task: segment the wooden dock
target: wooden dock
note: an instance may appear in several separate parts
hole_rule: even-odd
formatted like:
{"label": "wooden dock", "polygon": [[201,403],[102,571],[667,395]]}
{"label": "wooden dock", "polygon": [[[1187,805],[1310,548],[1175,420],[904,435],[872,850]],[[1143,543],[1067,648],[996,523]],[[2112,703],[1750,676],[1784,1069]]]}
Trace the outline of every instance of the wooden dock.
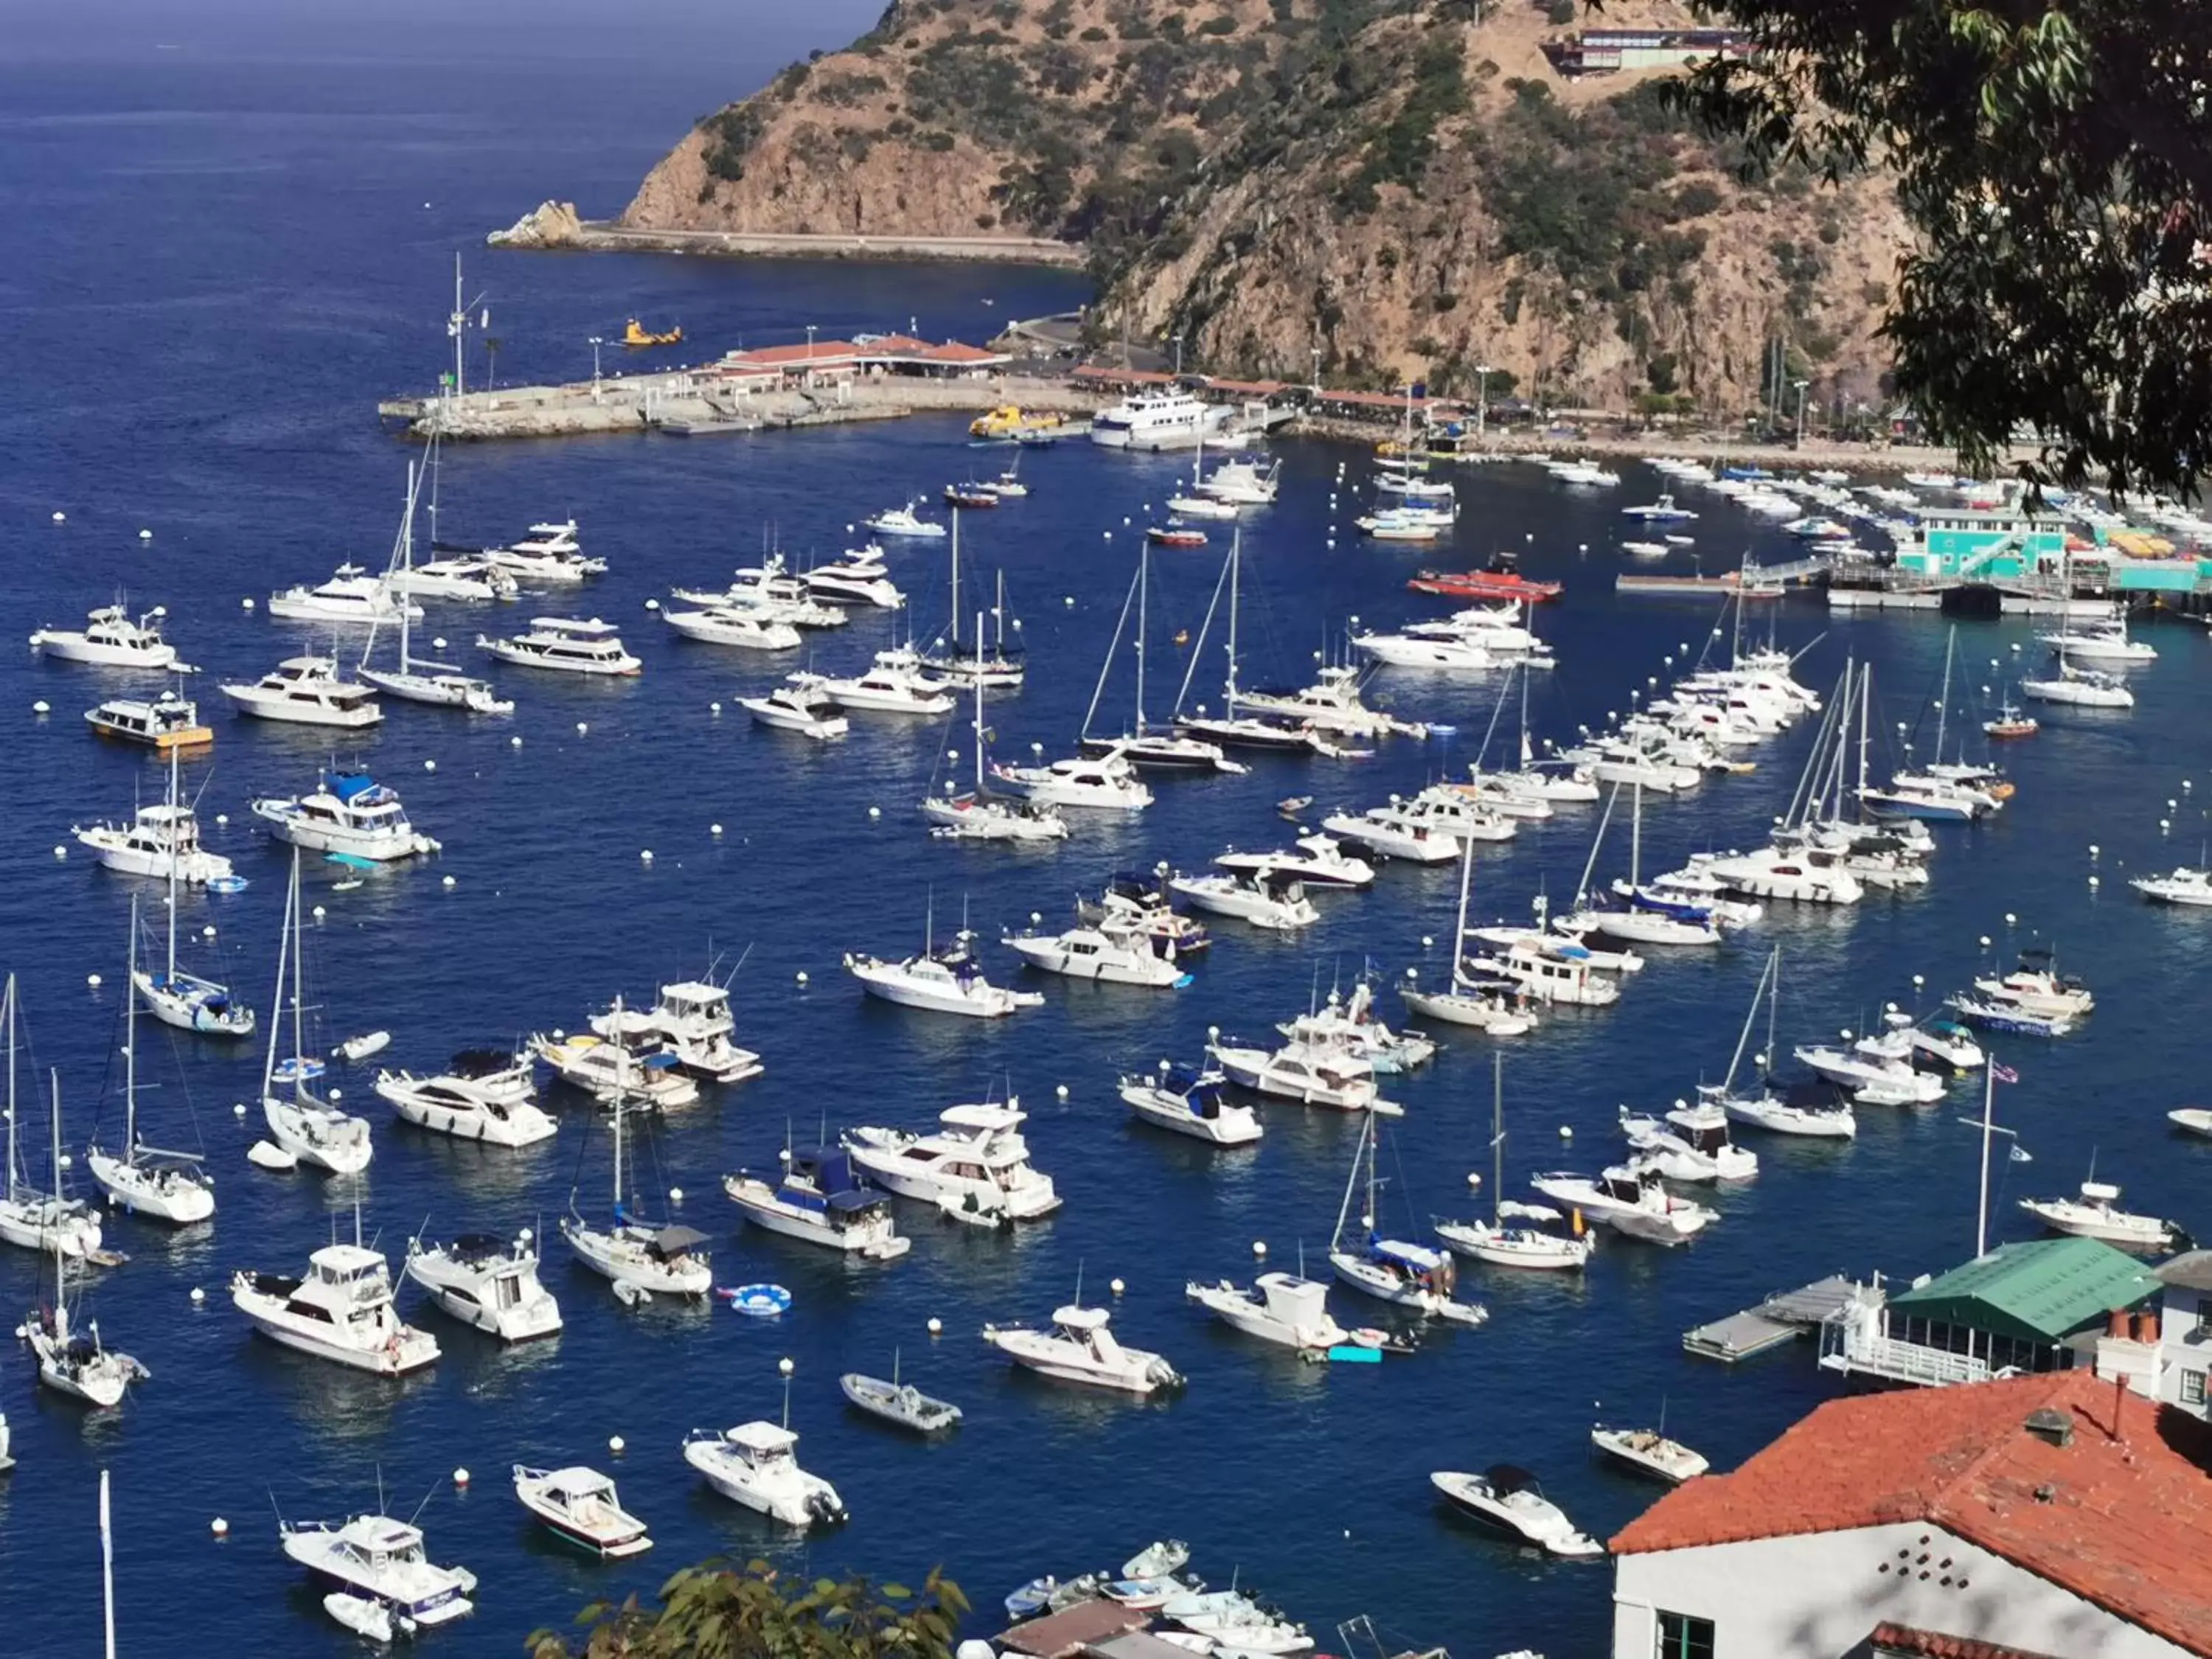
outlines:
{"label": "wooden dock", "polygon": [[1825,1320],[1842,1308],[1857,1287],[1849,1278],[1838,1273],[1793,1291],[1771,1295],[1756,1306],[1692,1329],[1684,1334],[1683,1346],[1687,1352],[1725,1363],[1735,1363],[1758,1356],[1819,1329]]}

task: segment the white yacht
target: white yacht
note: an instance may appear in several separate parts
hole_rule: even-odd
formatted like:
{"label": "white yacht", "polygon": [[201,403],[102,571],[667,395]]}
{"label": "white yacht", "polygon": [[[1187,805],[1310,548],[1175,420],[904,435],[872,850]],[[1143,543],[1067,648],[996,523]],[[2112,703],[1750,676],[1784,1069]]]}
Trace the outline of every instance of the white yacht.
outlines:
{"label": "white yacht", "polygon": [[1375,1013],[1373,986],[1364,977],[1356,982],[1348,998],[1333,986],[1325,1000],[1291,1019],[1277,1023],[1276,1030],[1285,1037],[1318,1046],[1334,1046],[1366,1060],[1379,1076],[1413,1071],[1434,1057],[1438,1045],[1425,1034],[1413,1030],[1394,1031]]}
{"label": "white yacht", "polygon": [[2002,976],[1980,975],[1972,981],[1976,991],[1990,999],[2039,1017],[2072,1019],[2086,1017],[2094,1010],[2094,996],[2080,980],[2058,974],[2054,952],[2039,947],[2021,951],[2016,968]]}
{"label": "white yacht", "polygon": [[[1502,1055],[1493,1055],[1492,1206],[1489,1221],[1437,1221],[1434,1231],[1451,1251],[1489,1265],[1519,1269],[1559,1271],[1578,1269],[1588,1263],[1595,1243],[1577,1222],[1568,1233],[1553,1231],[1567,1218],[1553,1207],[1504,1200],[1503,1178]],[[1470,1175],[1471,1186],[1480,1177]]]}
{"label": "white yacht", "polygon": [[2062,658],[2056,678],[2023,678],[2019,682],[2021,696],[2029,700],[2089,708],[2132,708],[2136,702],[2135,692],[2115,675],[2076,668]]}
{"label": "white yacht", "polygon": [[225,684],[221,689],[242,714],[276,721],[355,730],[376,725],[384,718],[373,686],[343,678],[331,658],[307,655],[288,658],[254,684]]}
{"label": "white yacht", "polygon": [[1233,849],[1214,858],[1215,867],[1254,878],[1273,875],[1296,880],[1308,889],[1363,890],[1374,884],[1375,867],[1364,860],[1348,854],[1341,843],[1326,833],[1314,832],[1296,838],[1295,848],[1262,852],[1240,852]]}
{"label": "white yacht", "polygon": [[32,649],[55,659],[109,667],[182,672],[175,647],[161,636],[161,623],[167,612],[159,605],[134,620],[120,603],[91,611],[83,629],[69,629],[43,627],[28,636]]}
{"label": "white yacht", "polygon": [[[146,1146],[139,1136],[137,1065],[137,997],[128,998],[125,1018],[124,1132],[121,1155],[105,1151],[96,1141],[86,1150],[87,1168],[113,1207],[178,1224],[190,1224],[208,1219],[216,1210],[214,1184],[204,1170],[201,1153],[166,1151]],[[137,982],[138,908],[133,898],[126,982]]]}
{"label": "white yacht", "polygon": [[886,1127],[860,1127],[846,1132],[841,1141],[864,1174],[899,1196],[1018,1220],[1037,1219],[1058,1209],[1061,1202],[1052,1179],[1028,1164],[1029,1150],[1019,1129],[1027,1118],[1014,1098],[1005,1103],[957,1104],[940,1113],[938,1130],[925,1133]]}
{"label": "white yacht", "polygon": [[1176,875],[1167,883],[1170,892],[1199,909],[1243,921],[1253,926],[1282,933],[1314,926],[1320,914],[1297,877],[1270,870],[1251,876],[1222,873]]}
{"label": "white yacht", "polygon": [[[1364,1121],[1359,1143],[1330,1243],[1328,1259],[1335,1278],[1360,1294],[1431,1317],[1473,1327],[1487,1322],[1486,1309],[1455,1299],[1456,1266],[1451,1255],[1412,1242],[1384,1237],[1380,1231],[1376,1163],[1377,1129],[1372,1117]],[[1357,1228],[1348,1231],[1355,1194],[1360,1192],[1363,1170],[1365,1176],[1364,1200]]]}
{"label": "white yacht", "polygon": [[283,1345],[315,1357],[383,1376],[396,1376],[432,1364],[441,1355],[435,1338],[404,1323],[397,1316],[387,1263],[383,1255],[360,1244],[357,1219],[356,1243],[328,1244],[311,1254],[307,1277],[301,1279],[240,1270],[230,1285],[234,1303],[259,1332]]}
{"label": "white yacht", "polygon": [[1263,1137],[1264,1126],[1255,1109],[1227,1099],[1224,1091],[1225,1075],[1217,1069],[1177,1067],[1164,1059],[1156,1073],[1124,1073],[1118,1081],[1121,1097],[1141,1119],[1162,1127],[1218,1146],[1234,1146],[1255,1144]]}
{"label": "white yacht", "polygon": [[[764,1066],[759,1054],[733,1043],[735,1022],[726,987],[702,980],[664,983],[652,1008],[636,1016],[639,1031],[659,1037],[681,1069],[707,1080],[727,1085],[763,1075]],[[594,1029],[609,1036],[614,1033],[595,1017]]]}
{"label": "white yacht", "polygon": [[645,1029],[648,1016],[632,1011],[611,1024],[623,1034],[618,1041],[588,1033],[534,1035],[526,1044],[527,1052],[552,1068],[564,1082],[592,1094],[602,1104],[611,1104],[618,1097],[631,1096],[648,1105],[665,1109],[690,1105],[699,1098],[698,1085],[679,1070],[675,1055],[666,1053],[634,1054],[629,1045],[633,1040],[651,1041],[653,1034]]}
{"label": "white yacht", "polygon": [[1759,898],[1836,904],[1856,903],[1863,896],[1864,886],[1836,854],[1817,848],[1771,846],[1747,853],[1695,859],[1707,874],[1727,889]]}
{"label": "white yacht", "polygon": [[[263,1116],[276,1146],[293,1158],[337,1174],[356,1174],[367,1168],[373,1156],[370,1126],[366,1120],[344,1114],[333,1103],[313,1093],[308,1085],[319,1068],[306,1054],[303,1022],[304,982],[300,852],[294,850],[280,950],[277,998],[272,1008],[268,1048],[261,1090]],[[289,973],[292,1050],[283,1070],[290,1091],[281,1094],[277,1050],[283,1030],[284,985]]]}
{"label": "white yacht", "polygon": [[559,1538],[604,1559],[626,1559],[644,1553],[653,1546],[645,1522],[623,1509],[611,1478],[581,1465],[548,1471],[518,1464],[511,1469],[517,1498],[530,1514]]}
{"label": "white yacht", "polygon": [[2119,1207],[2120,1188],[2091,1179],[2081,1184],[2078,1197],[2020,1200],[2020,1207],[2052,1231],[2098,1240],[2127,1249],[2162,1253],[2188,1247],[2185,1234],[2172,1222],[2153,1216],[2127,1212]]}
{"label": "white yacht", "polygon": [[122,874],[168,879],[173,873],[179,883],[193,887],[231,880],[234,873],[230,860],[203,848],[194,809],[173,801],[139,807],[131,823],[73,826],[71,833],[80,843],[95,853],[102,866]]}
{"label": "white yacht", "polygon": [[1349,641],[1353,648],[1388,667],[1415,668],[1443,672],[1484,673],[1499,665],[1490,649],[1479,637],[1420,635],[1403,632],[1354,634]]}
{"label": "white yacht", "polygon": [[1221,427],[1232,412],[1226,408],[1208,404],[1187,391],[1177,389],[1157,392],[1139,393],[1096,413],[1089,432],[1092,442],[1103,447],[1149,450],[1194,447]]}
{"label": "white yacht", "polygon": [[[1522,933],[1489,954],[1473,957],[1471,965],[1495,980],[1516,988],[1518,994],[1540,1002],[1595,1007],[1609,1006],[1620,1000],[1620,983],[1601,969],[1598,957],[1589,947],[1552,936]],[[1474,930],[1478,938],[1493,930]]]}
{"label": "white yacht", "polygon": [[403,615],[419,619],[422,608],[410,599],[395,592],[386,577],[369,577],[360,566],[343,564],[331,579],[314,586],[299,585],[270,594],[267,602],[268,614],[280,619],[335,623],[370,624],[397,621]]}
{"label": "white yacht", "polygon": [[1729,1135],[1728,1114],[1719,1102],[1701,1098],[1695,1105],[1680,1100],[1661,1118],[1632,1115],[1624,1105],[1620,1121],[1632,1151],[1659,1170],[1663,1177],[1675,1182],[1737,1182],[1755,1177],[1759,1164],[1756,1153],[1735,1145]]}
{"label": "white yacht", "polygon": [[1271,1271],[1259,1274],[1249,1290],[1224,1279],[1209,1285],[1192,1280],[1186,1285],[1186,1297],[1241,1333],[1303,1352],[1322,1352],[1350,1342],[1350,1335],[1331,1317],[1327,1304],[1327,1285],[1283,1272]]}
{"label": "white yacht", "polygon": [[70,1260],[99,1260],[103,1236],[99,1216],[87,1203],[62,1196],[58,1188],[52,1194],[40,1192],[28,1182],[19,1149],[19,1114],[15,1092],[17,1031],[17,986],[13,974],[8,977],[0,1008],[6,1027],[7,1065],[5,1193],[0,1195],[0,1243],[40,1252],[57,1250]]}
{"label": "white yacht", "polygon": [[842,1522],[848,1516],[844,1504],[831,1483],[799,1468],[793,1453],[799,1437],[788,1429],[763,1420],[736,1425],[725,1431],[693,1430],[683,1446],[685,1461],[702,1474],[718,1493],[784,1524],[799,1528]]}
{"label": "white yacht", "polygon": [[684,1225],[649,1223],[633,1213],[625,1199],[628,1170],[625,1159],[623,1126],[626,1116],[642,1109],[622,1094],[612,1102],[613,1194],[609,1220],[603,1227],[586,1220],[577,1208],[573,1189],[569,1213],[560,1219],[560,1230],[581,1263],[612,1281],[617,1297],[629,1305],[658,1294],[703,1299],[713,1287],[711,1257],[702,1248],[709,1242],[705,1234]]}
{"label": "white yacht", "polygon": [[1257,1092],[1338,1110],[1401,1115],[1402,1109],[1380,1097],[1371,1063],[1337,1045],[1291,1040],[1274,1049],[1242,1043],[1231,1037],[1211,1040],[1206,1051],[1229,1080]]}
{"label": "white yacht", "polygon": [[1820,1076],[1848,1088],[1859,1103],[1872,1105],[1915,1106],[1933,1104],[1942,1097],[1946,1088],[1942,1078],[1914,1068],[1908,1060],[1871,1053],[1856,1045],[1845,1049],[1831,1044],[1799,1045],[1794,1051],[1796,1059]]}
{"label": "white yacht", "polygon": [[436,1133],[509,1148],[534,1145],[555,1135],[558,1125],[535,1099],[532,1059],[496,1052],[473,1052],[457,1055],[450,1071],[430,1077],[404,1072],[379,1071],[374,1084],[375,1091],[407,1122]]}
{"label": "white yacht", "polygon": [[949,949],[939,953],[926,942],[924,953],[896,961],[848,952],[842,963],[869,995],[899,1005],[932,1012],[978,1018],[1000,1018],[1044,1003],[1041,994],[1012,990],[989,983],[972,951],[973,935],[963,929]]}
{"label": "white yacht", "polygon": [[2149,643],[2129,638],[2125,611],[2118,610],[2103,618],[2067,621],[2058,632],[2037,635],[2038,641],[2051,647],[2065,661],[2087,661],[2138,665],[2155,660],[2159,653]]}
{"label": "white yacht", "polygon": [[864,520],[865,527],[873,534],[910,538],[941,538],[948,533],[944,524],[921,520],[915,510],[917,501],[910,498],[908,502],[899,507],[881,511]]}
{"label": "white yacht", "polygon": [[804,641],[797,628],[788,622],[765,616],[753,609],[724,605],[711,605],[692,611],[662,610],[662,619],[679,635],[696,641],[769,652],[798,649]]}
{"label": "white yacht", "polygon": [[1457,1509],[1552,1555],[1573,1559],[1600,1558],[1606,1553],[1604,1545],[1575,1528],[1564,1512],[1542,1494],[1532,1474],[1514,1466],[1498,1465],[1480,1474],[1448,1471],[1435,1472],[1430,1477],[1434,1488]]}
{"label": "white yacht", "polygon": [[1054,1379],[1147,1396],[1163,1389],[1181,1388],[1185,1379],[1158,1353],[1122,1346],[1108,1329],[1109,1310],[1073,1303],[1054,1309],[1048,1331],[1024,1326],[984,1326],[983,1339],[1019,1365]]}
{"label": "white yacht", "polygon": [[477,647],[507,662],[520,665],[595,676],[629,677],[641,673],[642,663],[626,651],[614,625],[599,619],[536,618],[526,634],[497,640],[478,635]]}
{"label": "white yacht", "polygon": [[1021,767],[1002,763],[993,766],[992,775],[1017,793],[1036,805],[1056,808],[1135,811],[1152,805],[1154,797],[1127,757],[1115,750],[1103,754],[1059,759],[1042,766]]}
{"label": "white yacht", "polygon": [[1715,1211],[1667,1192],[1658,1171],[1640,1159],[1607,1168],[1598,1178],[1561,1171],[1532,1176],[1531,1187],[1559,1205],[1609,1225],[1627,1235],[1669,1246],[1692,1238],[1718,1218]]}
{"label": "white yacht", "polygon": [[2154,902],[2187,908],[2212,907],[2212,870],[2179,866],[2170,873],[2130,878],[2130,886]]}
{"label": "white yacht", "polygon": [[[72,1328],[67,1303],[68,1278],[65,1231],[54,1230],[45,1245],[51,1252],[54,1271],[52,1305],[35,1310],[19,1330],[32,1349],[42,1384],[106,1409],[119,1404],[129,1384],[150,1376],[146,1369],[131,1356],[106,1348],[96,1322],[82,1331]],[[52,1133],[52,1164],[57,1182],[63,1167],[58,1073],[52,1073],[51,1119]]]}
{"label": "white yacht", "polygon": [[115,697],[85,712],[86,722],[97,735],[152,748],[158,753],[205,748],[215,741],[213,731],[201,721],[196,702],[167,689],[153,699]]}
{"label": "white yacht", "polygon": [[521,577],[548,585],[576,586],[607,569],[605,559],[585,556],[580,550],[576,522],[572,520],[531,525],[527,537],[506,547],[482,549],[482,556],[491,564]]}
{"label": "white yacht", "polygon": [[509,1344],[552,1335],[562,1329],[562,1318],[556,1301],[538,1279],[539,1258],[534,1239],[527,1231],[512,1241],[485,1234],[464,1234],[449,1244],[429,1243],[418,1237],[410,1239],[404,1274],[422,1288],[435,1305],[452,1316]]}
{"label": "white yacht", "polygon": [[1601,1425],[1593,1427],[1590,1437],[1594,1447],[1630,1468],[1674,1485],[1706,1473],[1711,1467],[1708,1459],[1687,1447],[1664,1436],[1662,1431],[1613,1429]]}
{"label": "white yacht", "polygon": [[945,684],[923,672],[919,655],[910,646],[878,652],[869,669],[850,678],[826,677],[808,673],[789,676],[792,684],[828,696],[843,708],[858,712],[936,716],[951,713],[956,699]]}
{"label": "white yacht", "polygon": [[1056,934],[1009,934],[1001,940],[1031,968],[1073,978],[1157,988],[1186,988],[1192,977],[1176,962],[1171,947],[1165,952],[1155,951],[1148,937],[1127,927],[1081,925]]}
{"label": "white yacht", "polygon": [[392,574],[390,579],[393,590],[406,595],[479,603],[514,600],[520,595],[520,586],[514,575],[478,550],[414,563]]}
{"label": "white yacht", "polygon": [[324,774],[313,792],[290,798],[263,797],[251,802],[253,812],[270,824],[276,838],[313,851],[343,854],[355,858],[382,863],[440,851],[441,843],[415,830],[397,793],[363,773]]}
{"label": "white yacht", "polygon": [[362,1602],[382,1617],[379,1631],[410,1634],[418,1627],[435,1627],[466,1616],[472,1611],[477,1577],[464,1568],[435,1566],[427,1559],[422,1533],[411,1523],[380,1515],[354,1516],[342,1522],[280,1521],[280,1539],[287,1557],[312,1571],[319,1581],[338,1587],[325,1602],[348,1599]]}
{"label": "white yacht", "polygon": [[811,684],[781,684],[757,696],[738,698],[738,702],[763,726],[797,732],[816,741],[836,740],[849,734],[849,722],[834,699],[821,690],[817,677],[808,676]]}
{"label": "white yacht", "polygon": [[1248,459],[1234,458],[1219,465],[1210,475],[1194,469],[1194,484],[1203,494],[1238,505],[1271,505],[1278,497],[1280,468],[1279,461],[1263,468]]}
{"label": "white yacht", "polygon": [[1756,1094],[1746,1095],[1720,1085],[1701,1085],[1699,1098],[1715,1101],[1732,1121],[1775,1133],[1817,1139],[1855,1139],[1856,1125],[1850,1090],[1828,1079],[1815,1078],[1783,1085],[1778,1094],[1772,1081],[1764,1084]]}
{"label": "white yacht", "polygon": [[829,605],[864,605],[895,610],[904,607],[906,596],[890,577],[882,549],[872,542],[860,550],[848,550],[841,560],[802,572],[799,576],[811,598]]}
{"label": "white yacht", "polygon": [[724,1193],[750,1220],[767,1231],[877,1261],[894,1261],[909,1251],[912,1241],[897,1234],[885,1192],[870,1186],[855,1167],[851,1152],[839,1146],[786,1151],[781,1172],[773,1178],[742,1170],[724,1178]]}

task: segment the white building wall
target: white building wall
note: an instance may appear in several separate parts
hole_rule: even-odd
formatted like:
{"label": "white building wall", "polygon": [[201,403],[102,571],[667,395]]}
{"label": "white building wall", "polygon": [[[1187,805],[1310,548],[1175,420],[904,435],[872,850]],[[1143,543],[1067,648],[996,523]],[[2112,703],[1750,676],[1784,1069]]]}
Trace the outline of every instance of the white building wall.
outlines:
{"label": "white building wall", "polygon": [[1659,1610],[1711,1620],[1715,1628],[1715,1659],[1842,1659],[1863,1653],[1870,1631],[1882,1621],[2073,1659],[2189,1659],[2189,1652],[1929,1524],[1888,1526],[1617,1557],[1613,1659],[1655,1659]]}

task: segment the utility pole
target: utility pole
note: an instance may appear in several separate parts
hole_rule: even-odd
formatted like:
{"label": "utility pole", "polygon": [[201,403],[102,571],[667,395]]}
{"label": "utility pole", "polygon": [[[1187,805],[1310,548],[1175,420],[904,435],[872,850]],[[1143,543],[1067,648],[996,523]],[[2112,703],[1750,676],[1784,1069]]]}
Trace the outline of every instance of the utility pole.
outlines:
{"label": "utility pole", "polygon": [[1492,367],[1485,362],[1474,366],[1478,380],[1478,410],[1476,435],[1479,442],[1483,439],[1486,427],[1486,397],[1488,375],[1493,371]]}
{"label": "utility pole", "polygon": [[1178,379],[1182,374],[1184,337],[1182,333],[1178,332],[1172,337],[1173,354],[1173,373]]}
{"label": "utility pole", "polygon": [[1808,380],[1798,379],[1791,383],[1797,394],[1795,448],[1802,449],[1804,439],[1804,424],[1807,389],[1809,384]]}
{"label": "utility pole", "polygon": [[602,337],[589,337],[588,343],[592,346],[593,356],[593,369],[592,386],[595,402],[599,396],[601,385],[601,368],[600,349],[603,343]]}
{"label": "utility pole", "polygon": [[1320,378],[1322,349],[1317,344],[1310,349],[1310,354],[1312,362],[1312,371],[1310,387],[1317,397],[1322,390]]}

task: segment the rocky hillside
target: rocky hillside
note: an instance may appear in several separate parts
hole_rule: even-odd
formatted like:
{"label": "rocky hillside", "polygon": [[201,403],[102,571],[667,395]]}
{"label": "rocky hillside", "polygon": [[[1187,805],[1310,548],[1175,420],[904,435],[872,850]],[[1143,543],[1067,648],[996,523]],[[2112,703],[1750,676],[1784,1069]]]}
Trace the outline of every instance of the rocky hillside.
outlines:
{"label": "rocky hillside", "polygon": [[[1522,0],[894,0],[877,27],[848,49],[787,68],[766,89],[703,120],[647,178],[623,217],[634,228],[928,235],[1046,234],[1084,242],[1100,283],[1099,331],[1185,337],[1187,360],[1218,371],[1306,379],[1317,346],[1329,378],[1469,389],[1479,362],[1559,399],[1611,406],[1672,400],[1732,413],[1756,398],[1769,342],[1790,342],[1792,377],[1813,380],[1815,397],[1871,395],[1882,359],[1873,334],[1905,231],[1892,197],[1877,180],[1833,191],[1802,178],[1741,185],[1728,154],[1669,115],[1650,75],[1562,80],[1541,52],[1571,9]],[[1684,23],[1687,10],[1661,0],[1612,0],[1605,24]]]}

